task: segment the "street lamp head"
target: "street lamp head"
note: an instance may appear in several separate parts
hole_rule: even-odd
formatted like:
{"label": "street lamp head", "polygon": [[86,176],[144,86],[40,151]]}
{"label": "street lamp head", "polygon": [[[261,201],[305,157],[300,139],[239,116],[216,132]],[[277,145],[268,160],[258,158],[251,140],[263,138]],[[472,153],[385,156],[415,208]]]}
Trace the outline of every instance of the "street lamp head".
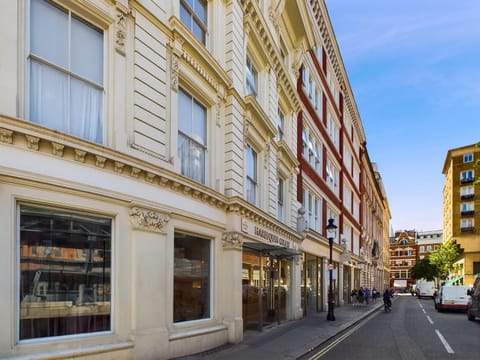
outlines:
{"label": "street lamp head", "polygon": [[329,218],[331,219],[328,219],[328,225],[326,226],[327,238],[335,238],[336,234],[336,231],[337,227],[334,223],[335,220],[333,218]]}

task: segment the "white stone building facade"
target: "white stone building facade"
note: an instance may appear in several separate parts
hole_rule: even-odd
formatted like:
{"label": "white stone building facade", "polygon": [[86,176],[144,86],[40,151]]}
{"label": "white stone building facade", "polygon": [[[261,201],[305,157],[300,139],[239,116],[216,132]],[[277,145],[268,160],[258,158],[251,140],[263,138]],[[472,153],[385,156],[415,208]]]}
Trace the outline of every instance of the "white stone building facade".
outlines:
{"label": "white stone building facade", "polygon": [[[4,250],[0,254],[0,318],[5,322],[0,331],[0,357],[22,358],[163,359],[199,352],[230,342],[242,342],[244,330],[304,316],[302,285],[305,252],[313,245],[315,255],[326,254],[324,228],[319,228],[312,244],[301,225],[299,191],[298,120],[304,106],[296,86],[307,50],[321,44],[315,32],[319,10],[315,2],[300,1],[198,0],[83,0],[23,0],[3,2],[0,14],[0,76],[1,82],[0,113],[0,243]],[[343,247],[335,246],[336,262],[342,261]],[[325,273],[326,262],[319,264]]]}

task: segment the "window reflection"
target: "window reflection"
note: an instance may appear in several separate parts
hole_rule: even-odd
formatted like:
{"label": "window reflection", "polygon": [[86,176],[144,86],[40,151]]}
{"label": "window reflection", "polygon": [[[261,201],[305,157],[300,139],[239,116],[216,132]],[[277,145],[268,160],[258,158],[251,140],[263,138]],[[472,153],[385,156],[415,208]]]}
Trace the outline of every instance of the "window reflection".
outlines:
{"label": "window reflection", "polygon": [[22,205],[20,211],[20,339],[27,339],[85,333],[110,330],[111,244],[111,219],[79,214],[62,210]]}

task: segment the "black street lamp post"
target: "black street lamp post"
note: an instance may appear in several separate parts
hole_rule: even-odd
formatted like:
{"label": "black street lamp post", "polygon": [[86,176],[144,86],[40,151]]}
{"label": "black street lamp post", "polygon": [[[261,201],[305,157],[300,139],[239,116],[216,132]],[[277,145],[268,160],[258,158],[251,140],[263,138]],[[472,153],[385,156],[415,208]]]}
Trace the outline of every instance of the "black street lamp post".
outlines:
{"label": "black street lamp post", "polygon": [[328,267],[329,271],[329,280],[328,303],[328,309],[327,320],[331,321],[335,321],[334,310],[334,298],[332,284],[332,276],[333,266],[332,255],[333,241],[336,235],[336,231],[337,227],[334,223],[334,219],[330,218],[326,227],[327,237],[329,241],[329,263]]}

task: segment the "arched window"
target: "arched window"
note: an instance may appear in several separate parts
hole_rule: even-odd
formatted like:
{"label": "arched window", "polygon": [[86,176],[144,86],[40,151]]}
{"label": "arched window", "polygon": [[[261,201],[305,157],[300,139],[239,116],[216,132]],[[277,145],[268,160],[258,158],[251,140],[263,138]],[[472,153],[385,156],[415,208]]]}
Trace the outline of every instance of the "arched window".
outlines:
{"label": "arched window", "polygon": [[408,244],[407,240],[403,239],[404,240],[401,240],[399,244],[402,245],[407,245]]}

